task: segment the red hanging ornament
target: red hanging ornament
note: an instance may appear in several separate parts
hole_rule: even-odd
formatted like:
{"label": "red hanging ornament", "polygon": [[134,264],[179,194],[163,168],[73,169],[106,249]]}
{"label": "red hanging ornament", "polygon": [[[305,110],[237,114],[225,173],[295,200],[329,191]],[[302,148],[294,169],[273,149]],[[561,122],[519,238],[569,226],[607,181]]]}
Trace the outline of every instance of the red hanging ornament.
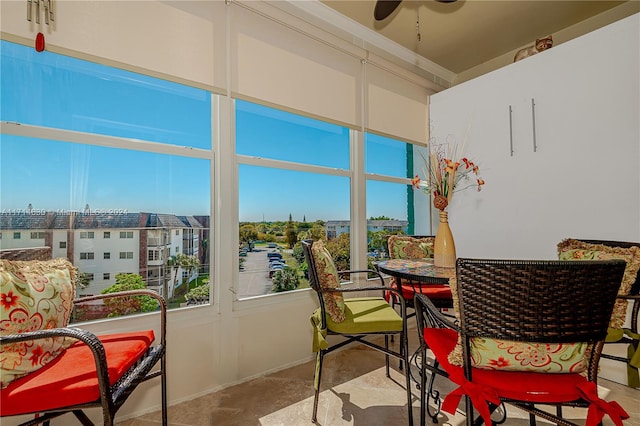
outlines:
{"label": "red hanging ornament", "polygon": [[45,50],[45,41],[44,34],[40,32],[36,35],[35,42],[35,49],[37,52],[41,52]]}

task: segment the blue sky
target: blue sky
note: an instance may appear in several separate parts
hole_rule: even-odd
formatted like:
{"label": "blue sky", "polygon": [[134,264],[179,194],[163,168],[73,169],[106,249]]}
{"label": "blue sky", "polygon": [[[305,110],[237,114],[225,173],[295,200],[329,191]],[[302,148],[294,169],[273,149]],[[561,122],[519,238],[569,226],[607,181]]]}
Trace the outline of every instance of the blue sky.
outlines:
{"label": "blue sky", "polygon": [[[206,91],[46,52],[38,53],[32,48],[1,41],[0,48],[1,57],[0,120],[208,149],[211,145],[211,94]],[[179,156],[2,135],[0,147],[0,209],[7,211],[25,209],[30,204],[37,210],[82,210],[88,204],[92,210],[125,210],[131,212],[143,211],[187,215],[210,214],[210,161]],[[237,101],[236,141],[239,154],[348,170],[350,166],[348,128],[241,101]],[[349,220],[349,179],[345,177],[241,165],[239,171],[240,203],[240,221],[287,220],[290,213],[294,220]],[[366,149],[368,172],[405,177],[405,144],[368,134]],[[406,191],[403,186],[372,182],[368,186],[367,214],[388,216],[403,219],[406,215]]]}

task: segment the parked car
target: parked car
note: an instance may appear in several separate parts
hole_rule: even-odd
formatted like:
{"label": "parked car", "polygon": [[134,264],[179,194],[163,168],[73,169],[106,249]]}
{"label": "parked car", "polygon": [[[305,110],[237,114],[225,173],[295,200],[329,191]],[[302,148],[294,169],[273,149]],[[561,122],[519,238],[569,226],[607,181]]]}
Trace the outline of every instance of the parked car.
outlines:
{"label": "parked car", "polygon": [[272,278],[276,271],[284,269],[287,266],[278,265],[273,268],[270,268],[269,273],[269,278]]}
{"label": "parked car", "polygon": [[271,252],[266,254],[269,259],[277,258],[282,259],[282,255],[280,253]]}

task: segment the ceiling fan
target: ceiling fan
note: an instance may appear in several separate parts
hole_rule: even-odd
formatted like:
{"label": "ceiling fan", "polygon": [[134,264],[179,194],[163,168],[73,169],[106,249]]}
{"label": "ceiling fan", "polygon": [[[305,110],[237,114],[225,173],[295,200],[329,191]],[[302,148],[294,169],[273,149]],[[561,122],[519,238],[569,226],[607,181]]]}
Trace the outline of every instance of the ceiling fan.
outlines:
{"label": "ceiling fan", "polygon": [[[380,21],[385,19],[392,14],[395,9],[399,6],[402,0],[377,0],[375,5],[374,12],[374,16],[375,20]],[[458,0],[434,0],[443,3],[452,3]]]}

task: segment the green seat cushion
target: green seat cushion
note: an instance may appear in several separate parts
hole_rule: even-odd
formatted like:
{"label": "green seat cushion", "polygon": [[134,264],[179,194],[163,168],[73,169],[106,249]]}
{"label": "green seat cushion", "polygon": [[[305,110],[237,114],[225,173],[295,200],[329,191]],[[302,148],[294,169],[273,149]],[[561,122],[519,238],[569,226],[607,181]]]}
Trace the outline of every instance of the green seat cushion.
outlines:
{"label": "green seat cushion", "polygon": [[327,327],[330,332],[345,334],[357,334],[387,332],[401,332],[403,329],[403,323],[402,319],[394,309],[381,297],[364,297],[360,298],[352,298],[344,300],[345,306],[345,320],[339,323],[334,322],[329,315],[327,318]]}

